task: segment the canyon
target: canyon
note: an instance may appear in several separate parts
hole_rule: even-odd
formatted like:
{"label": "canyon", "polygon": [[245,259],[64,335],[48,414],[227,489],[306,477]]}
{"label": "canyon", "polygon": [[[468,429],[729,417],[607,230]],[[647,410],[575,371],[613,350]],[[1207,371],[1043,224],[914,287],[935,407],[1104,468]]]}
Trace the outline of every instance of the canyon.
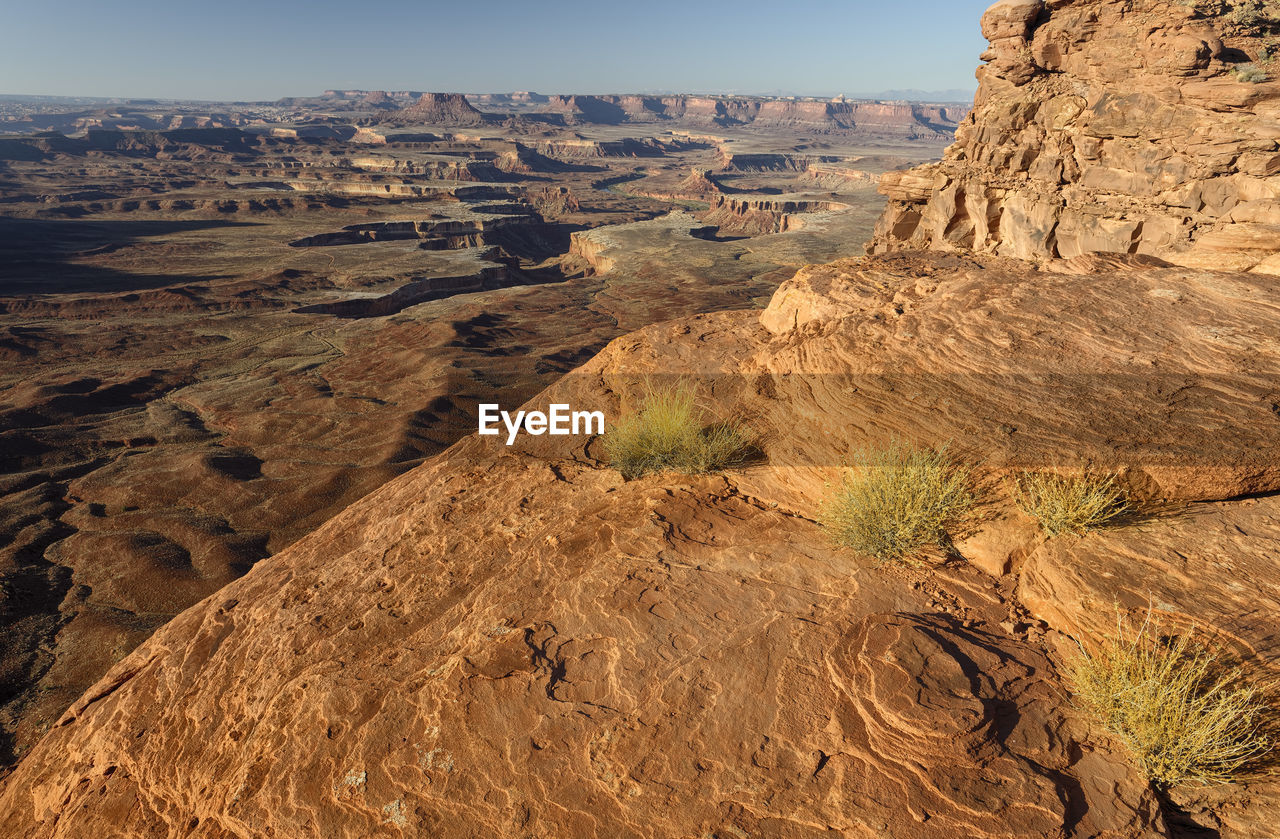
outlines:
{"label": "canyon", "polygon": [[[654,125],[552,125],[475,109],[457,94],[336,92],[261,106],[139,105],[18,115],[0,142],[0,623],[0,765],[9,768],[101,674],[168,620],[313,530],[344,507],[476,430],[477,404],[495,402],[512,410],[625,332],[669,317],[763,304],[776,285],[800,266],[855,254],[870,234],[884,200],[874,190],[879,173],[938,156],[941,142],[882,138],[847,128],[812,139],[797,130],[705,125],[693,132]],[[818,166],[859,172],[812,180]]]}
{"label": "canyon", "polygon": [[[1158,611],[1171,633],[1194,627],[1247,669],[1274,714],[1280,662],[1280,287],[1275,283],[1280,87],[1265,71],[1280,27],[1255,0],[999,0],[981,19],[988,42],[973,111],[881,103],[797,103],[722,97],[489,96],[341,91],[271,107],[314,110],[324,117],[198,140],[92,127],[81,137],[22,134],[4,139],[2,290],[3,409],[5,632],[18,643],[4,661],[13,766],[0,791],[0,827],[31,837],[467,836],[953,837],[1271,837],[1280,812],[1274,753],[1228,783],[1153,783],[1128,747],[1074,697],[1068,662],[1125,616]],[[913,564],[883,563],[834,544],[819,509],[858,451],[905,441],[964,457],[983,489],[974,521]],[[620,475],[601,435],[475,435],[477,403],[548,415],[559,405],[616,419],[662,382],[692,385],[708,418],[736,418],[752,430],[756,456],[713,474]],[[1133,518],[1082,536],[1049,536],[1015,502],[1009,481],[1023,470],[1105,469],[1140,506]],[[945,152],[933,129],[961,119]],[[415,112],[458,125],[412,125]]]}

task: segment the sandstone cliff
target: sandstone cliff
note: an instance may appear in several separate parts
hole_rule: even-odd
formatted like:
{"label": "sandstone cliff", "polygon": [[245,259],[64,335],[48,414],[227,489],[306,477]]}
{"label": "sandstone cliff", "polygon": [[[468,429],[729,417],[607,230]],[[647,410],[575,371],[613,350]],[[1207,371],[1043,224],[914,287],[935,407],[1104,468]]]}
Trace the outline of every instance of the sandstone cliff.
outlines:
{"label": "sandstone cliff", "polygon": [[870,250],[882,252],[903,247],[968,248],[1026,259],[1067,258],[1089,252],[1147,253],[1184,265],[1280,274],[1280,70],[1275,62],[1280,25],[1258,2],[1136,0],[1000,0],[982,16],[982,31],[990,41],[974,107],[941,162],[882,177],[881,190],[890,200]]}
{"label": "sandstone cliff", "polygon": [[[1113,741],[1076,712],[1058,674],[1058,650],[1096,630],[1099,600],[1142,607],[1155,583],[1164,608],[1208,624],[1271,668],[1280,625],[1275,504],[1236,497],[1280,488],[1280,429],[1269,371],[1280,362],[1280,292],[1265,278],[1082,258],[1045,273],[1011,261],[926,255],[811,267],[781,287],[767,310],[702,315],[634,332],[534,400],[609,411],[646,376],[680,371],[699,380],[714,412],[746,415],[763,436],[766,462],[713,477],[652,476],[627,482],[601,463],[599,439],[527,437],[511,448],[474,436],[384,487],[165,626],[80,699],[17,768],[0,794],[0,833],[25,837],[598,836],[764,835],[782,837],[1157,837],[1194,822],[1227,837],[1265,837],[1276,815],[1277,784],[1263,779],[1225,788],[1178,788],[1160,800]],[[1073,541],[1044,541],[1017,514],[1006,511],[923,569],[886,569],[831,546],[812,511],[851,446],[899,437],[933,445],[949,438],[993,469],[1107,457],[1139,492],[1188,502],[1186,516]]]}

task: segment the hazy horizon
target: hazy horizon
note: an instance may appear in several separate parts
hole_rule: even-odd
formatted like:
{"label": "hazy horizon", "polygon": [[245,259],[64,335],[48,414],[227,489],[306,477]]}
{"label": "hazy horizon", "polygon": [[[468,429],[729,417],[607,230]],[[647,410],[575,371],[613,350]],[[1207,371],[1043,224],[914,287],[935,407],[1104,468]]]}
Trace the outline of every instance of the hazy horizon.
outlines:
{"label": "hazy horizon", "polygon": [[939,90],[896,90],[808,93],[785,91],[632,90],[601,91],[549,90],[498,90],[468,91],[422,90],[389,86],[378,88],[331,87],[268,99],[249,99],[121,95],[87,95],[32,93],[24,91],[0,91],[0,100],[13,101],[26,100],[80,102],[137,102],[235,104],[260,104],[292,99],[302,100],[322,97],[327,92],[358,91],[395,93],[409,91],[416,93],[457,93],[469,98],[530,93],[546,96],[563,95],[596,96],[691,96],[761,98],[829,99],[842,95],[851,100],[896,99],[944,104],[965,104],[975,92],[961,89]]}
{"label": "hazy horizon", "polygon": [[670,92],[733,95],[857,96],[888,91],[952,92],[975,90],[973,74],[985,45],[977,21],[989,2],[926,0],[908,13],[865,0],[840,3],[804,0],[784,9],[758,2],[684,4],[666,0],[625,7],[571,0],[539,5],[496,0],[481,18],[460,4],[392,2],[381,4],[374,14],[354,15],[349,5],[331,2],[256,4],[233,0],[218,5],[131,0],[109,5],[71,0],[57,6],[13,6],[0,15],[0,88],[14,95],[224,101],[270,101],[289,96],[315,96],[327,89],[416,90],[479,94],[520,90],[589,94]]}

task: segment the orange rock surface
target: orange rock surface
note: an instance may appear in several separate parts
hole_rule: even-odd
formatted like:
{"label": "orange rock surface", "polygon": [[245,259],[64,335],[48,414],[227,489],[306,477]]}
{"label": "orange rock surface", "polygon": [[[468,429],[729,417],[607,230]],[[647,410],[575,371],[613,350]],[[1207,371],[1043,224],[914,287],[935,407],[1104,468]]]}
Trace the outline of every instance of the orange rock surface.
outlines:
{"label": "orange rock surface", "polygon": [[[1134,460],[1133,481],[1167,497],[1216,499],[1274,486],[1272,473],[1241,465],[1280,437],[1271,407],[1249,391],[1276,342],[1251,330],[1280,300],[1260,279],[1115,262],[1105,274],[1034,272],[1017,263],[920,256],[810,268],[780,289],[765,313],[729,312],[660,324],[614,341],[601,355],[533,400],[609,410],[646,375],[678,370],[698,378],[716,414],[741,413],[762,433],[766,462],[713,477],[661,475],[626,482],[599,461],[599,438],[524,437],[515,447],[473,436],[379,490],[166,625],[80,699],[12,774],[0,798],[0,823],[10,835],[74,837],[110,828],[126,836],[483,835],[661,836],[747,833],[780,836],[1163,836],[1169,828],[1159,802],[1118,745],[1078,714],[1057,674],[1058,630],[1077,633],[1098,606],[1088,595],[1035,597],[1059,556],[1094,556],[1116,538],[1140,544],[1165,521],[1072,543],[1033,544],[1008,575],[992,577],[961,557],[936,557],[924,568],[882,568],[831,544],[813,518],[824,480],[853,444],[902,437],[933,445],[953,436],[963,451],[1025,451],[1077,458],[1081,441],[1100,450],[1140,453],[1151,443],[1173,444],[1168,473]],[[1207,813],[1236,812],[1237,836],[1255,835],[1266,787],[1218,792]],[[1251,441],[1249,453],[1224,451],[1215,471],[1195,460],[1212,420]],[[1176,372],[1178,393],[1108,385],[1129,366]],[[1217,563],[1198,572],[1245,600],[1254,566]],[[1066,389],[1038,365],[1065,352],[1084,376]],[[1159,423],[1126,423],[1127,415],[1158,416],[1162,398],[1175,401]],[[1090,332],[1082,332],[1075,311],[1092,311]],[[1081,390],[1092,378],[1103,384],[1085,403]]]}

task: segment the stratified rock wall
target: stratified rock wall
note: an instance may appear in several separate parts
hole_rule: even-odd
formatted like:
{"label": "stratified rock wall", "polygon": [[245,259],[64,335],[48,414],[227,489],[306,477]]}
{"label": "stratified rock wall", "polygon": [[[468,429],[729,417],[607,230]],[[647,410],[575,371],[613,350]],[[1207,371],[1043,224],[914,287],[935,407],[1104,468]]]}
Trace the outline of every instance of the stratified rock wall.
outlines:
{"label": "stratified rock wall", "polygon": [[614,124],[672,121],[691,126],[728,126],[749,125],[755,128],[800,128],[820,132],[856,132],[873,136],[920,140],[934,140],[948,137],[967,110],[966,106],[899,102],[793,99],[768,99],[752,97],[714,97],[681,95],[658,97],[627,95],[586,96],[550,96],[544,111],[565,114],[574,121]]}
{"label": "stratified rock wall", "polygon": [[461,93],[423,93],[416,101],[395,113],[394,118],[388,121],[421,121],[427,123],[445,125],[478,125],[484,121],[483,114],[472,106]]}
{"label": "stratified rock wall", "polygon": [[957,140],[940,162],[884,176],[880,189],[890,200],[869,250],[880,253],[905,247],[976,250],[1025,259],[1070,258],[1088,252],[1141,253],[1189,266],[1280,274],[1280,80],[1280,63],[1266,60],[1275,51],[1280,22],[1245,14],[1227,2],[1204,0],[1186,4],[1167,0],[999,0],[982,17],[982,32],[990,40],[973,111],[956,132]]}

